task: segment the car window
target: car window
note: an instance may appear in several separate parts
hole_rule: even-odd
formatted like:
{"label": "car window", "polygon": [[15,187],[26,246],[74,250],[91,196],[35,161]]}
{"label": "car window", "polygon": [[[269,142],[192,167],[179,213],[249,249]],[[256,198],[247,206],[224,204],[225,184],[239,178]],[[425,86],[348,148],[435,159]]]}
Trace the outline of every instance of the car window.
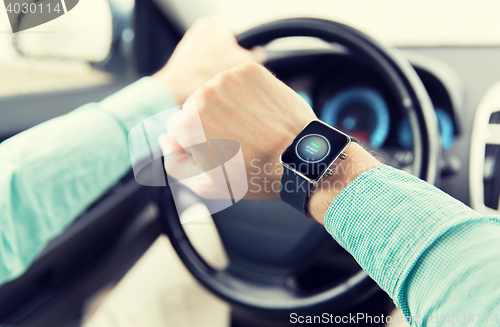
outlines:
{"label": "car window", "polygon": [[[85,30],[87,38],[92,38],[92,42],[103,49],[100,54],[105,57],[111,44],[112,22],[111,12],[107,0],[87,0],[79,2],[77,6],[60,17],[54,20],[33,28],[13,34],[5,6],[0,5],[0,97],[42,92],[63,90],[110,83],[112,75],[97,69],[83,59],[55,55],[21,54],[13,44],[21,39],[25,40],[26,44],[42,46],[49,39],[56,39],[64,33],[72,32],[69,26],[74,30]],[[66,45],[67,49],[77,53],[83,53],[86,47],[84,38],[70,37],[71,42]],[[86,25],[83,29],[82,24]]]}

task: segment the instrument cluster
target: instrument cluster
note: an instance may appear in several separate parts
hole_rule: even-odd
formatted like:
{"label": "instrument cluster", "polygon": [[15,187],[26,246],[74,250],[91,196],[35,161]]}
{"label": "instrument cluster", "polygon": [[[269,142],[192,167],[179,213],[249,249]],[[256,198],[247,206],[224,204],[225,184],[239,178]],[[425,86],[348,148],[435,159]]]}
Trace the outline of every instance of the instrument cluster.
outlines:
{"label": "instrument cluster", "polygon": [[[397,108],[390,91],[377,74],[368,67],[363,66],[347,57],[341,57],[322,65],[322,69],[313,73],[311,78],[302,78],[292,79],[286,82],[299,93],[309,104],[321,120],[333,126],[375,148],[411,149],[413,145],[413,140],[411,128],[408,117]],[[452,147],[457,135],[456,123],[452,106],[447,97],[444,90],[434,87],[435,81],[430,81],[426,75],[422,80],[429,93],[435,109],[443,150],[447,150]]]}

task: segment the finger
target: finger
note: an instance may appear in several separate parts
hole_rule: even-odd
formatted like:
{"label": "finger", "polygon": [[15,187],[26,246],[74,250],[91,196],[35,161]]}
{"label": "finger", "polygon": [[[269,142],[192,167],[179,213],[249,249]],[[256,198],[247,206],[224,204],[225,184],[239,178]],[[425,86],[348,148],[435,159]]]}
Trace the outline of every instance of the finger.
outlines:
{"label": "finger", "polygon": [[175,112],[171,115],[167,123],[167,131],[171,139],[179,144],[184,148],[189,148],[194,145],[207,142],[201,118],[196,105],[196,102],[192,101],[186,101],[182,107],[182,109]]}
{"label": "finger", "polygon": [[168,175],[173,177],[179,181],[202,173],[202,170],[195,160],[181,145],[176,142],[167,134],[161,134],[158,140],[159,144],[164,156],[165,169]]}
{"label": "finger", "polygon": [[251,49],[251,53],[254,58],[255,62],[262,64],[264,64],[265,63],[267,58],[267,54],[263,47],[259,46],[256,46]]}
{"label": "finger", "polygon": [[[228,191],[227,178],[220,165],[227,162],[227,158],[232,159],[239,148],[239,144],[235,141],[227,142],[227,140],[213,140],[217,149],[212,160],[211,152],[208,143],[200,144],[193,146],[187,149],[192,153],[192,157],[185,159],[185,153],[179,153],[181,150],[187,152],[186,149],[176,150],[174,159],[166,158],[165,163],[167,172],[173,171],[172,176],[185,186],[201,197],[219,199],[230,198]],[[178,148],[168,136],[163,136],[162,145],[165,151]],[[243,167],[243,173],[245,180],[245,187],[247,187],[244,160],[241,156],[240,171],[230,168],[229,171],[241,174],[241,167]],[[180,169],[178,166],[188,165]],[[241,189],[241,186],[236,185],[237,188]],[[193,159],[197,164],[192,164]],[[171,145],[165,144],[171,141]],[[189,170],[189,166],[195,167]],[[217,161],[215,168],[214,161]],[[193,175],[187,176],[189,174]]]}
{"label": "finger", "polygon": [[[182,110],[175,111],[168,119],[166,128],[167,134],[162,135],[158,138],[166,142],[164,145],[168,148],[169,145],[173,145],[170,141],[177,143],[181,147],[181,142],[179,138],[182,133],[185,120],[186,122],[185,116],[185,112],[181,109]],[[167,139],[168,136],[168,141]]]}
{"label": "finger", "polygon": [[171,138],[169,134],[165,133],[159,136],[158,141],[160,147],[164,155],[170,154],[179,150],[183,149],[180,145]]}
{"label": "finger", "polygon": [[[227,186],[224,178],[213,178],[217,171],[211,171],[204,173],[194,158],[177,143],[171,139],[168,134],[162,134],[158,141],[164,154],[165,168],[169,177],[173,178],[200,196],[206,198],[222,198],[227,197]],[[169,184],[176,181],[169,178]],[[219,183],[214,183],[214,180],[219,180]]]}

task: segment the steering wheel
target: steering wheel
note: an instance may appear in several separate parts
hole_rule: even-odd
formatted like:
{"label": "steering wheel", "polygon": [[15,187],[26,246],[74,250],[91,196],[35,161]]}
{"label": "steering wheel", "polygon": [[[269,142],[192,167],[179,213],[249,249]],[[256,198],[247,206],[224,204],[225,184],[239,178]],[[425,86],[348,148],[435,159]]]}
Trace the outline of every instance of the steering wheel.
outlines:
{"label": "steering wheel", "polygon": [[[296,36],[316,37],[330,43],[337,43],[348,49],[349,53],[370,66],[385,80],[400,107],[407,115],[411,124],[414,142],[414,174],[433,184],[436,175],[439,141],[437,124],[432,105],[422,83],[409,63],[397,53],[384,47],[366,35],[348,26],[331,21],[307,18],[298,18],[277,21],[259,26],[240,34],[237,38],[240,45],[248,49],[257,45],[264,45],[275,39]],[[215,270],[199,255],[190,242],[181,224],[169,186],[157,189],[157,198],[163,225],[175,250],[187,268],[200,283],[221,298],[236,306],[267,312],[279,313],[290,312],[303,312],[324,307],[344,309],[352,306],[373,294],[378,288],[371,278],[363,271],[359,270],[339,284],[312,292],[301,292],[291,285],[296,285],[292,275],[273,283],[260,276],[231,269]],[[311,251],[318,250],[314,246]]]}

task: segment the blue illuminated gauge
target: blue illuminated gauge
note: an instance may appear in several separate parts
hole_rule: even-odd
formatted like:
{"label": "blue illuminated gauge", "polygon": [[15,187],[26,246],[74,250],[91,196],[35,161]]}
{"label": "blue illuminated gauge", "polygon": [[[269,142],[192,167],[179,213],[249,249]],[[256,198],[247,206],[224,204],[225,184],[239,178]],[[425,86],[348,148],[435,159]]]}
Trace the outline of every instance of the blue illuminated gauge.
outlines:
{"label": "blue illuminated gauge", "polygon": [[[454,124],[452,119],[448,113],[444,110],[439,108],[435,108],[435,113],[438,123],[439,130],[442,146],[444,150],[448,150],[452,146],[455,139],[455,133]],[[408,118],[403,118],[400,122],[398,126],[398,141],[400,145],[406,148],[411,148],[413,145],[413,140],[411,128]]]}
{"label": "blue illuminated gauge", "polygon": [[411,126],[408,117],[404,117],[399,123],[397,129],[397,138],[400,145],[405,148],[412,148],[413,146],[413,139]]}
{"label": "blue illuminated gauge", "polygon": [[348,89],[339,93],[326,102],[320,115],[321,120],[354,136],[361,140],[370,144],[375,147],[380,147],[386,140],[389,132],[390,120],[388,107],[383,97],[377,92],[368,88],[358,87]]}
{"label": "blue illuminated gauge", "polygon": [[442,146],[444,150],[448,150],[453,145],[455,138],[455,132],[453,120],[447,112],[441,109],[437,108],[435,112],[438,122]]}

